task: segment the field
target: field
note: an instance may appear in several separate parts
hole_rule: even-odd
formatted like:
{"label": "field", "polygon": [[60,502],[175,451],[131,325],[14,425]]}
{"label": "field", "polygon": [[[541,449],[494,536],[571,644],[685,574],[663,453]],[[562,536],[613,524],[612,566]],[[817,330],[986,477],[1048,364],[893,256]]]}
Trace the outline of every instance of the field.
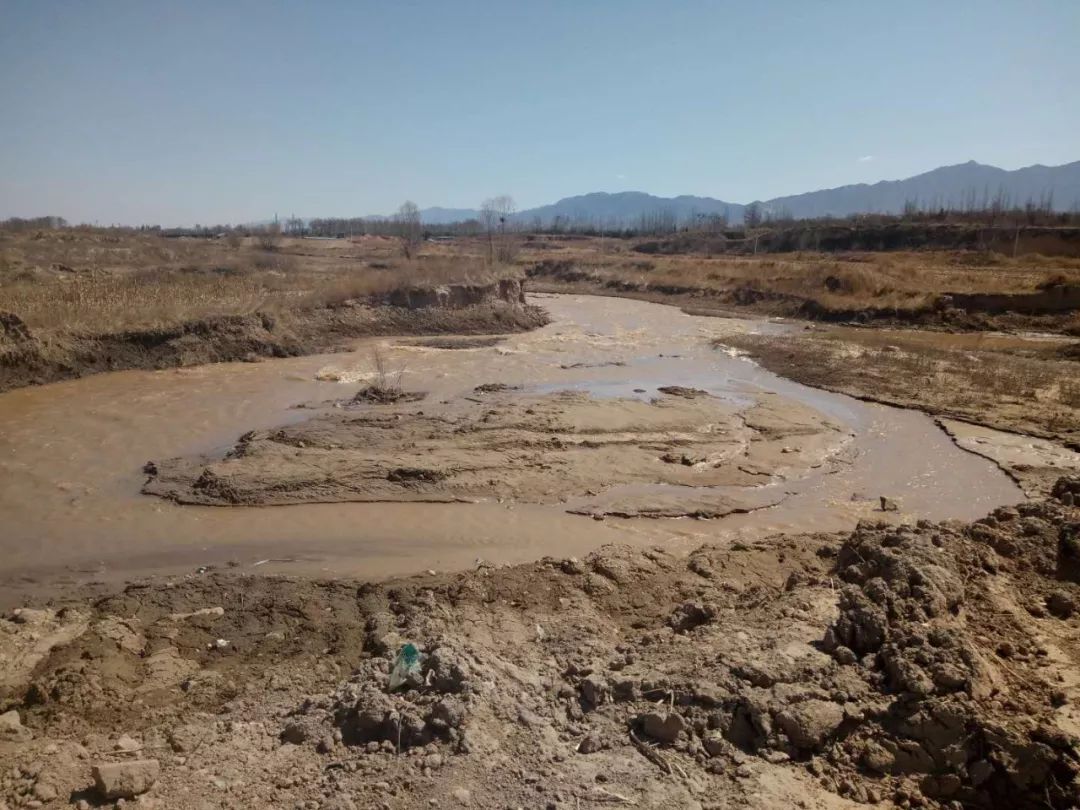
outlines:
{"label": "field", "polygon": [[469,256],[426,255],[411,261],[402,258],[396,240],[378,237],[337,240],[241,237],[226,239],[165,238],[148,234],[73,229],[30,233],[0,233],[0,310],[17,314],[32,330],[104,333],[132,329],[169,327],[188,321],[264,311],[297,311],[380,295],[402,287],[426,287],[450,283],[485,283],[508,274],[505,269],[492,268]]}
{"label": "field", "polygon": [[[501,302],[510,292],[501,282],[514,282],[520,275],[513,267],[493,266],[477,256],[432,253],[405,260],[396,239],[363,236],[354,240],[321,240],[260,237],[204,239],[170,239],[154,234],[93,229],[48,231],[0,233],[0,390],[107,370],[166,367],[263,356],[308,353],[333,347],[335,340],[368,334],[512,331],[541,323],[538,313],[525,311],[517,300]],[[474,306],[440,305],[409,313],[388,305],[395,294],[445,287],[463,288],[470,303],[490,303],[486,315]]]}
{"label": "field", "polygon": [[953,293],[1032,296],[1054,286],[1080,286],[1080,259],[1034,255],[1011,258],[999,254],[957,251],[763,254],[755,256],[647,255],[635,252],[633,242],[609,239],[560,240],[539,238],[526,244],[521,261],[538,287],[624,294],[683,303],[695,309],[723,309],[831,320],[868,320],[965,329],[1007,328],[1021,326],[1080,333],[1080,317],[1075,308],[1052,316],[1038,311],[1024,316],[982,311],[946,312],[935,304],[939,297]]}

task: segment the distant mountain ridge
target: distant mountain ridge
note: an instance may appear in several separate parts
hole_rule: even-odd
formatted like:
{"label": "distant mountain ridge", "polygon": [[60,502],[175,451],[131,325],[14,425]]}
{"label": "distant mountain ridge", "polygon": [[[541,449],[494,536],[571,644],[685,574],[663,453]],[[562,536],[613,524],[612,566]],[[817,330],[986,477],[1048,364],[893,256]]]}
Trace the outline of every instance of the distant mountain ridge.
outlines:
{"label": "distant mountain ridge", "polygon": [[[1080,161],[1057,166],[1035,165],[1011,171],[973,161],[942,167],[905,179],[842,186],[756,202],[764,212],[789,215],[799,219],[867,213],[900,214],[908,202],[920,208],[983,206],[999,198],[1009,206],[1023,206],[1028,199],[1037,203],[1052,197],[1053,208],[1062,212],[1080,208]],[[696,217],[722,215],[733,223],[741,222],[746,205],[713,198],[684,195],[668,198],[637,191],[597,192],[564,198],[552,204],[516,212],[514,220],[523,224],[550,226],[558,220],[567,224],[587,223],[602,227],[634,227],[647,218],[672,217],[682,225]],[[478,210],[434,207],[420,210],[424,224],[451,224],[481,217]]]}

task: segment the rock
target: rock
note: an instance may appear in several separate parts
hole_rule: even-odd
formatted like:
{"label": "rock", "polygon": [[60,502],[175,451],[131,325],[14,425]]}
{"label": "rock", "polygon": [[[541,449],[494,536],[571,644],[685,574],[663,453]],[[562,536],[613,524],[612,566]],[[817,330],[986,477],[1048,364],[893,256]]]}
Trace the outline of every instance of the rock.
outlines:
{"label": "rock", "polygon": [[287,724],[281,733],[280,738],[282,742],[300,745],[310,738],[310,731],[304,723],[294,721]]}
{"label": "rock", "polygon": [[116,742],[114,746],[115,750],[125,752],[133,752],[141,749],[143,744],[126,734],[120,737]]}
{"label": "rock", "polygon": [[602,738],[596,732],[592,732],[581,741],[577,747],[577,751],[582,754],[590,754],[602,750],[603,746]]}
{"label": "rock", "polygon": [[676,713],[668,714],[663,714],[656,712],[650,712],[636,716],[635,723],[645,735],[660,742],[671,743],[675,742],[679,735],[687,726],[682,716]]}
{"label": "rock", "polygon": [[579,575],[585,573],[585,568],[575,556],[562,561],[561,568],[564,573],[571,575]]}
{"label": "rock", "polygon": [[49,782],[39,781],[34,785],[33,792],[33,796],[37,799],[43,802],[48,802],[57,798],[59,794],[57,788]]}
{"label": "rock", "polygon": [[347,796],[336,796],[324,801],[321,806],[323,810],[356,810],[356,804]]}
{"label": "rock", "polygon": [[863,743],[860,758],[861,764],[868,770],[876,773],[885,774],[891,773],[895,766],[896,758],[892,751],[873,740],[868,740]]}
{"label": "rock", "polygon": [[834,659],[841,665],[854,665],[858,660],[853,651],[849,648],[842,645],[838,645],[833,652]]}
{"label": "rock", "polygon": [[843,709],[837,704],[830,701],[808,700],[785,709],[777,714],[775,719],[779,727],[797,748],[805,750],[817,750],[838,729],[844,719]]}
{"label": "rock", "polygon": [[32,731],[21,724],[20,717],[17,710],[12,710],[0,715],[0,741],[13,742],[26,742],[32,739],[33,735]]}
{"label": "rock", "polygon": [[993,775],[994,769],[993,765],[985,759],[981,759],[972,763],[968,768],[969,777],[972,784],[977,787],[987,781]]}
{"label": "rock", "polygon": [[900,505],[898,500],[884,496],[879,496],[881,512],[896,512],[900,511]]}
{"label": "rock", "polygon": [[53,611],[45,609],[18,608],[12,611],[12,619],[15,623],[24,624],[41,624],[51,621],[56,616]]}
{"label": "rock", "polygon": [[588,707],[594,708],[602,704],[605,700],[608,693],[608,688],[607,684],[603,678],[596,674],[590,674],[582,680],[580,687],[582,698],[585,703]]}
{"label": "rock", "polygon": [[702,741],[706,753],[711,757],[716,757],[721,756],[729,752],[732,746],[719,731],[714,731],[705,736]]}
{"label": "rock", "polygon": [[715,610],[711,607],[698,602],[686,602],[676,607],[668,619],[668,624],[676,633],[685,633],[712,620],[715,616]]}
{"label": "rock", "polygon": [[472,793],[467,789],[462,787],[458,787],[451,790],[451,795],[457,803],[463,806],[469,806],[472,801]]}
{"label": "rock", "polygon": [[1075,609],[1075,604],[1073,599],[1068,593],[1059,590],[1051,593],[1046,599],[1046,608],[1055,616],[1062,619],[1069,618],[1073,613]]}
{"label": "rock", "polygon": [[437,753],[427,755],[424,759],[424,766],[433,770],[440,768],[443,764],[443,756]]}
{"label": "rock", "polygon": [[158,760],[153,759],[116,763],[101,763],[93,766],[92,773],[99,794],[106,799],[131,799],[149,790],[160,776],[160,766]]}

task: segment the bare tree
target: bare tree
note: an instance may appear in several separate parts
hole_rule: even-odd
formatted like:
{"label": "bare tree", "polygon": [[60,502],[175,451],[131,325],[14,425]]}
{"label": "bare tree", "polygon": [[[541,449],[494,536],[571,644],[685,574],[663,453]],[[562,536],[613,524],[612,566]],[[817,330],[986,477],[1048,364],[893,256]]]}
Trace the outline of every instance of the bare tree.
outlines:
{"label": "bare tree", "polygon": [[402,249],[406,258],[412,259],[418,252],[422,239],[422,231],[420,213],[416,204],[410,201],[406,201],[400,207],[394,217],[395,233],[402,239]]}
{"label": "bare tree", "polygon": [[749,229],[758,227],[762,223],[763,216],[760,204],[755,201],[746,206],[744,210],[744,224],[745,228]]}
{"label": "bare tree", "polygon": [[481,206],[481,221],[488,236],[489,258],[491,262],[507,263],[513,261],[517,253],[517,236],[512,217],[515,211],[515,203],[512,197],[504,194],[485,200]]}
{"label": "bare tree", "polygon": [[281,229],[276,217],[272,223],[268,224],[258,232],[256,239],[256,244],[259,249],[269,252],[273,252],[279,250],[281,239]]}

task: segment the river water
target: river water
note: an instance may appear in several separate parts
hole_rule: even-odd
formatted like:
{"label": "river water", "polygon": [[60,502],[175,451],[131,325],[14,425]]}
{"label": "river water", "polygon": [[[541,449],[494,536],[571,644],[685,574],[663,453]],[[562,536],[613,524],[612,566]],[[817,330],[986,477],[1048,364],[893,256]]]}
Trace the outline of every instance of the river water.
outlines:
{"label": "river water", "polygon": [[[1024,499],[1017,487],[991,462],[961,450],[924,414],[871,404],[795,384],[711,345],[731,332],[786,328],[768,322],[690,316],[666,305],[591,296],[533,296],[553,317],[549,326],[482,348],[449,350],[424,347],[419,339],[368,339],[344,353],[150,372],[120,372],[0,394],[0,601],[7,603],[51,588],[193,572],[200,567],[232,565],[256,571],[323,576],[377,577],[473,565],[476,559],[513,563],[548,555],[580,555],[604,543],[663,544],[679,548],[782,531],[835,531],[850,528],[859,517],[883,517],[872,508],[879,493],[902,499],[905,513],[932,518],[977,518],[996,506]],[[595,521],[567,513],[560,506],[499,503],[453,504],[355,503],[246,508],[182,506],[139,494],[146,460],[226,450],[242,432],[311,417],[312,409],[295,407],[349,396],[371,372],[376,345],[388,367],[402,371],[406,387],[429,391],[429,400],[461,394],[484,382],[519,384],[531,390],[583,389],[600,396],[647,396],[661,385],[685,385],[743,404],[766,390],[811,406],[853,435],[849,464],[803,478],[780,506],[712,521],[643,519]]]}

